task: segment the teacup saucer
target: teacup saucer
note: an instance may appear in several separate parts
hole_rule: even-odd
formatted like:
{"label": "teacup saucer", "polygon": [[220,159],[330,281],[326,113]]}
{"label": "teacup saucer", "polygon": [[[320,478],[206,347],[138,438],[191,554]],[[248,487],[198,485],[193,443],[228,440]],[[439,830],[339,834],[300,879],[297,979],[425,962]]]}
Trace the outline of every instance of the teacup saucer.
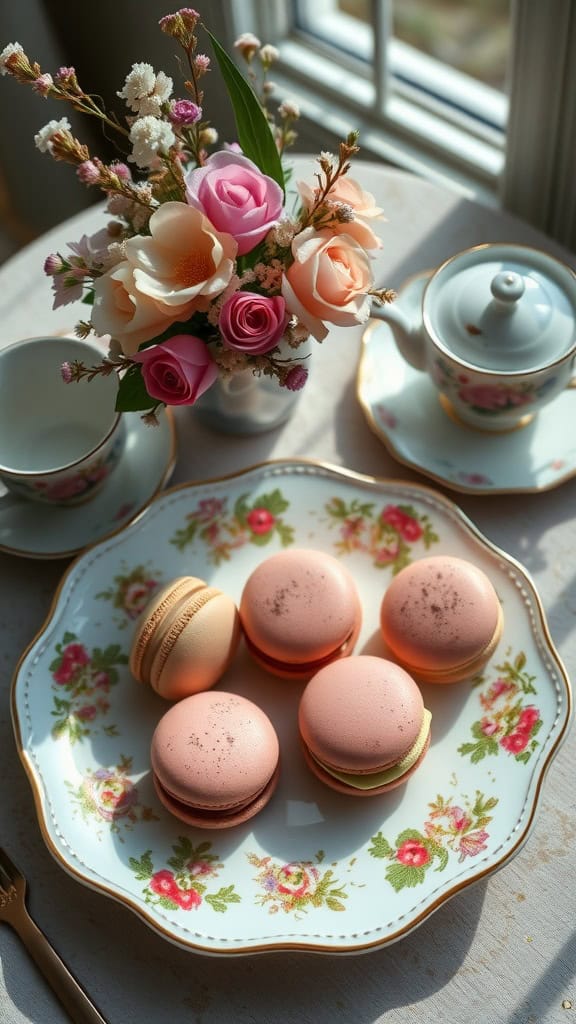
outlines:
{"label": "teacup saucer", "polygon": [[506,433],[483,432],[456,422],[442,409],[436,389],[426,374],[410,367],[399,354],[390,328],[386,323],[373,321],[365,331],[357,378],[357,396],[372,429],[398,461],[457,491],[477,494],[534,492],[552,489],[576,475],[576,440],[566,425],[573,422],[576,411],[576,389],[568,389],[546,406],[525,426]]}
{"label": "teacup saucer", "polygon": [[144,424],[140,413],[126,413],[127,438],[124,452],[117,467],[95,497],[86,503],[71,507],[52,506],[22,499],[10,499],[4,504],[0,495],[0,551],[34,559],[52,559],[70,557],[124,526],[139,513],[168,481],[174,468],[176,457],[176,435],[173,415],[169,409],[159,417],[159,426],[153,427]]}

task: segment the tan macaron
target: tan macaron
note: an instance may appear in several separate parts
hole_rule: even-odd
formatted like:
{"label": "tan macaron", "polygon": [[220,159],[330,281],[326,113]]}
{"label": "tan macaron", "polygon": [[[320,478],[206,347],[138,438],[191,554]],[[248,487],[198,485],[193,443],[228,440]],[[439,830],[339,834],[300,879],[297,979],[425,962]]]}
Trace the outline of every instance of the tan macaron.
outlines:
{"label": "tan macaron", "polygon": [[176,577],[151,598],[137,621],[131,647],[129,664],[131,672],[138,681],[148,684],[161,696],[169,700],[177,700],[212,687],[224,673],[236,651],[240,635],[238,611],[232,598],[195,576]]}

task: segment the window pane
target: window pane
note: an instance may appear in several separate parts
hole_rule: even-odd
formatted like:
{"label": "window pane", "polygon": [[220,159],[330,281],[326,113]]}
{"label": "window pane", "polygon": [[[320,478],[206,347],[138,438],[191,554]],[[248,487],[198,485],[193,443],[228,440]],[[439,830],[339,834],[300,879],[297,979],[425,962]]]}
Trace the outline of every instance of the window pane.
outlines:
{"label": "window pane", "polygon": [[[393,5],[393,31],[396,38],[424,53],[498,90],[505,91],[507,60],[510,43],[510,0],[408,0],[397,0]],[[371,0],[338,0],[337,7],[340,11],[369,24],[371,20]]]}

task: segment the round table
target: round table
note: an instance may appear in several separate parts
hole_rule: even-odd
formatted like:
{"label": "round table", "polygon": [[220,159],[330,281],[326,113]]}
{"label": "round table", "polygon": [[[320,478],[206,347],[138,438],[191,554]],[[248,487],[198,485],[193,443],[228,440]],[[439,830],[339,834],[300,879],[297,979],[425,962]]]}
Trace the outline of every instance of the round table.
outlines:
{"label": "round table", "polygon": [[[459,893],[400,942],[364,955],[324,956],[294,952],[227,960],[190,953],[167,942],[126,909],[69,877],[46,851],[36,819],[31,789],[17,754],[9,715],[11,678],[20,655],[42,625],[67,560],[38,561],[0,553],[1,716],[2,784],[0,804],[0,840],[29,878],[29,909],[70,967],[84,983],[110,1024],[229,1024],[369,1024],[423,1020],[502,1022],[521,1024],[568,1021],[572,1002],[576,1011],[576,888],[573,868],[576,825],[572,758],[576,752],[574,734],[569,735],[547,774],[535,826],[524,848],[499,872]],[[172,483],[222,476],[264,460],[288,457],[316,459],[372,476],[428,483],[426,478],[396,462],[368,425],[355,393],[362,329],[334,330],[314,354],[315,368],[296,414],[284,426],[262,435],[232,439],[196,425],[195,443],[189,446],[190,410],[178,410],[179,455]],[[352,173],[384,209],[383,248],[376,261],[377,284],[397,289],[412,274],[431,268],[470,245],[491,241],[531,243],[569,262],[570,254],[520,221],[395,169],[358,161]],[[457,494],[437,483],[433,485],[457,503],[489,540],[521,562],[533,577],[544,605],[553,641],[569,673],[576,664],[576,480],[542,494]],[[103,225],[101,208],[93,208],[53,230],[17,254],[0,271],[0,344],[70,329],[81,314],[73,305],[51,311],[50,281],[41,272],[45,256]],[[10,928],[0,928],[0,1019],[6,1024],[63,1024],[67,1019]],[[295,157],[296,177],[311,180],[312,159]]]}

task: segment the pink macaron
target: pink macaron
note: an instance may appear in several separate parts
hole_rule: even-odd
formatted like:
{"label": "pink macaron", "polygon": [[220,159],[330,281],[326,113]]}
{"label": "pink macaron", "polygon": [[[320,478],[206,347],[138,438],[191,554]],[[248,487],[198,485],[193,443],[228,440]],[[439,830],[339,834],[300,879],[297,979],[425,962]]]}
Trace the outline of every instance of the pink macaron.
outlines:
{"label": "pink macaron", "polygon": [[131,672],[137,680],[148,684],[163,697],[170,700],[177,700],[212,687],[222,676],[235,654],[240,638],[240,625],[237,607],[231,597],[197,577],[183,576],[172,580],[158,591],[149,601],[137,620],[131,646],[129,664]]}
{"label": "pink macaron", "polygon": [[151,760],[154,784],[159,798],[168,811],[189,825],[215,829],[227,828],[246,822],[263,809],[271,798],[279,779],[279,742],[273,725],[263,710],[243,696],[217,691],[208,691],[191,696],[172,706],[162,717],[156,727],[151,741]]}
{"label": "pink macaron", "polygon": [[422,763],[430,743],[430,712],[425,709],[421,692],[412,677],[395,663],[375,656],[359,655],[327,665],[309,681],[301,698],[298,716],[299,729],[304,755],[309,768],[323,783],[343,794],[364,797],[380,795],[406,782]]}
{"label": "pink macaron", "polygon": [[336,558],[319,550],[293,548],[275,554],[266,559],[252,572],[244,586],[239,607],[240,617],[248,648],[255,659],[271,673],[285,678],[308,679],[324,665],[351,654],[359,634],[362,618],[362,610],[358,591],[350,574]]}
{"label": "pink macaron", "polygon": [[479,567],[464,559],[445,555],[422,558],[408,565],[393,578],[384,595],[381,606],[381,628],[388,655],[421,681],[433,683],[453,683],[472,677],[481,671],[493,654],[502,634],[503,618],[500,602],[490,579]]}

